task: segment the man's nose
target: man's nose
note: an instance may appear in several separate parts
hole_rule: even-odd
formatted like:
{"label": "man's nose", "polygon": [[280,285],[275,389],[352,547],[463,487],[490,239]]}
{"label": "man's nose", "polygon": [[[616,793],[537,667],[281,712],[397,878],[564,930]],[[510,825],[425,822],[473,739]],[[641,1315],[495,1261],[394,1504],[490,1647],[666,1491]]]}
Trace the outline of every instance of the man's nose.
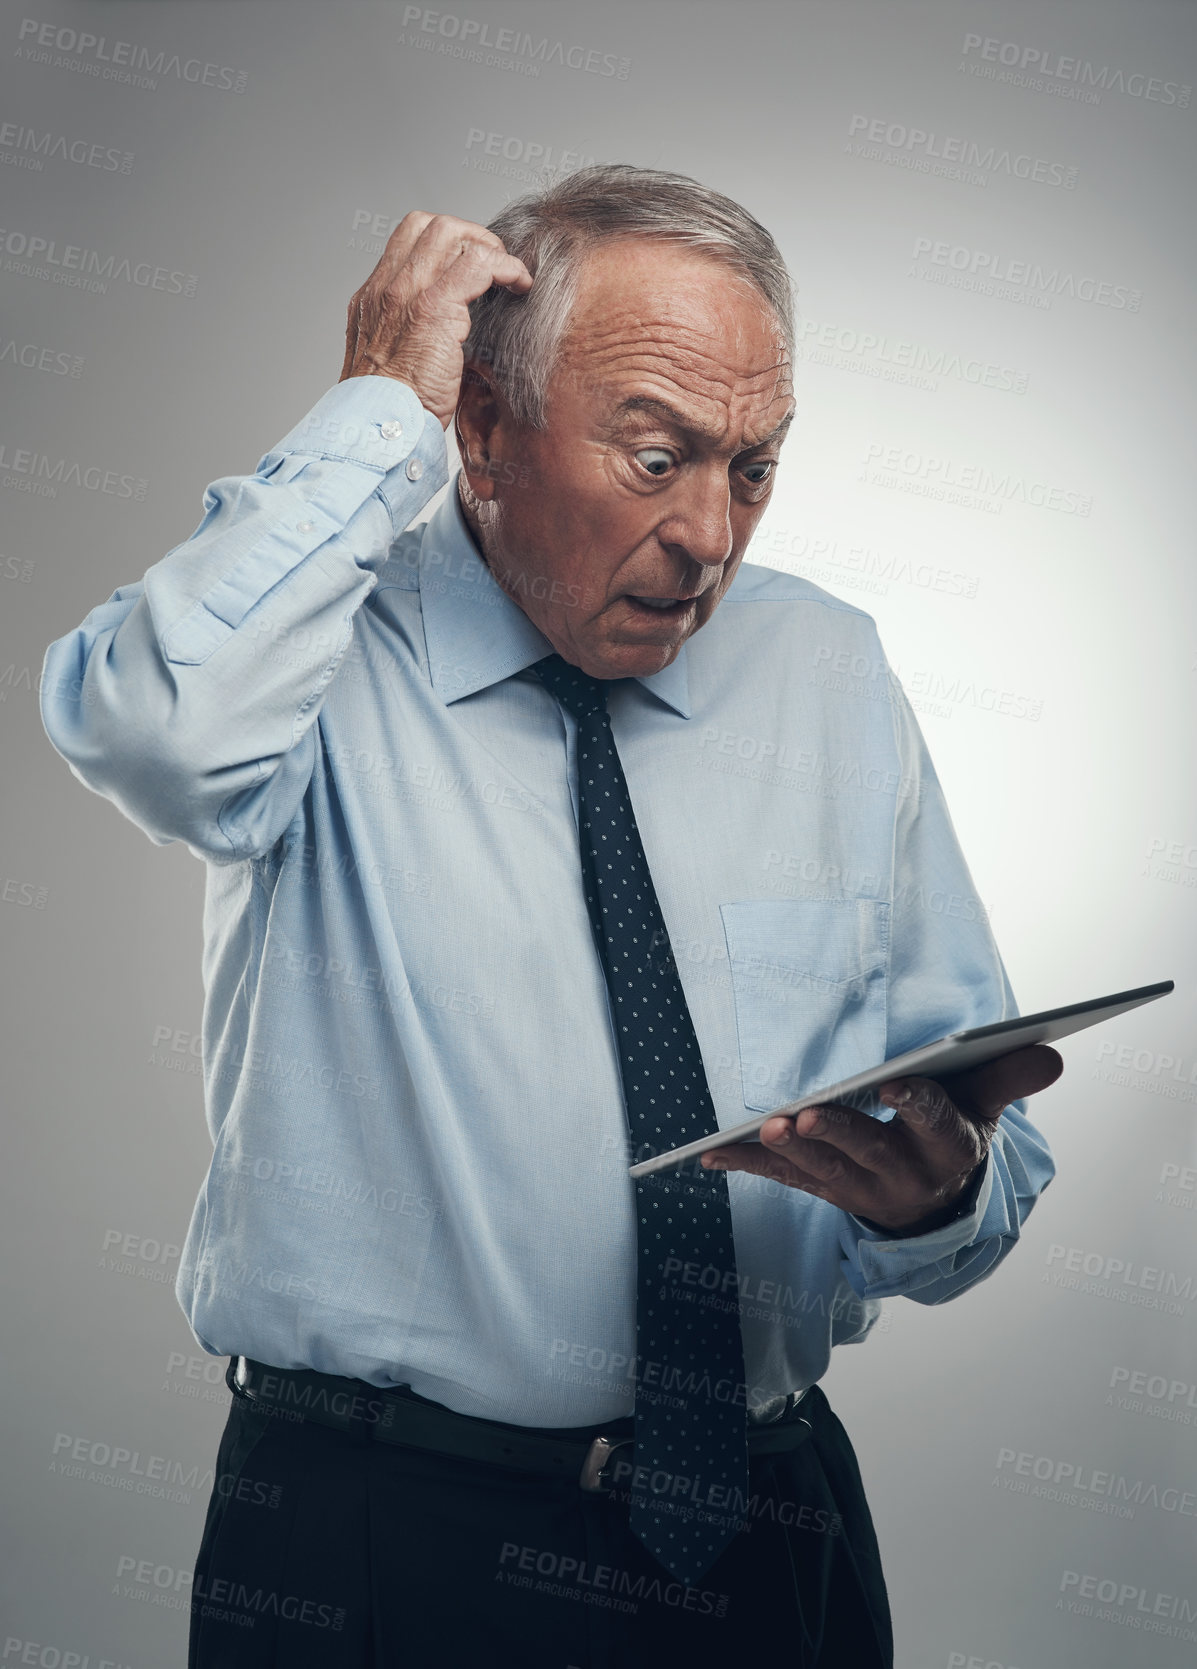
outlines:
{"label": "man's nose", "polygon": [[704,480],[687,482],[685,489],[658,528],[658,539],[673,554],[683,555],[706,565],[721,565],[732,553],[733,539],[730,517],[730,488],[724,472],[720,471]]}

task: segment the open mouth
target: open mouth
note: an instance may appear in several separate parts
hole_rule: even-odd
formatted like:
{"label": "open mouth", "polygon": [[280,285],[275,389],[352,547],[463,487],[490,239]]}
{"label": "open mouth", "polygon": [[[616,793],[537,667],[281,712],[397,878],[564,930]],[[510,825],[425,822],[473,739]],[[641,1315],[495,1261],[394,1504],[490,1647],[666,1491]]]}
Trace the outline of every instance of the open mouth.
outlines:
{"label": "open mouth", "polygon": [[651,616],[667,620],[681,618],[694,607],[696,599],[692,597],[679,599],[672,597],[655,598],[638,596],[627,594],[626,599],[636,611],[646,617]]}

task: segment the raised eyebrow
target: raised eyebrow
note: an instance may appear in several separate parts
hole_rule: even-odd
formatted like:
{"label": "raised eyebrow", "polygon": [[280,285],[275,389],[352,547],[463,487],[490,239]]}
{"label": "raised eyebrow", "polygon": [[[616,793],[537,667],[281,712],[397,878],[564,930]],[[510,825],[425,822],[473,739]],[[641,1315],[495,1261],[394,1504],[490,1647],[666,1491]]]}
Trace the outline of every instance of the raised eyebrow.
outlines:
{"label": "raised eyebrow", "polygon": [[746,452],[759,450],[784,437],[792,423],[796,414],[796,409],[792,409],[763,439],[752,446],[742,449]]}
{"label": "raised eyebrow", "polygon": [[717,438],[711,431],[692,423],[683,412],[666,401],[647,396],[632,395],[621,401],[612,414],[611,420],[614,425],[624,416],[640,413],[656,417],[687,434],[696,436],[714,442]]}
{"label": "raised eyebrow", "polygon": [[[687,434],[696,436],[715,444],[720,437],[704,427],[695,425],[679,410],[666,401],[647,396],[630,396],[621,402],[612,415],[613,424],[626,414],[641,413],[656,416]],[[736,455],[761,449],[784,435],[790,426],[796,413],[793,408],[763,439],[749,447],[742,448]]]}
{"label": "raised eyebrow", "polygon": [[[785,415],[781,422],[771,429],[762,441],[758,442],[758,446],[770,446],[770,441],[780,441],[785,438],[786,432],[790,431],[790,425],[798,414],[798,407],[794,406]],[[756,452],[756,446],[749,446],[747,451]]]}

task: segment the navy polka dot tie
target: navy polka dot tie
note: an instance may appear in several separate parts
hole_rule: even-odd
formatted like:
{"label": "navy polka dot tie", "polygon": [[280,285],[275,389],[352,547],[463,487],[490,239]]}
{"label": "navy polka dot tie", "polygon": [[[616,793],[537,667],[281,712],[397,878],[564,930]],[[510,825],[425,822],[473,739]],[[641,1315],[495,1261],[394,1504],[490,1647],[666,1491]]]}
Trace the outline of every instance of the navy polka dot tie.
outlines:
{"label": "navy polka dot tie", "polygon": [[[748,1494],[745,1376],[732,1222],[726,1175],[692,1166],[685,1172],[659,1173],[636,1182],[638,1273],[634,1471],[630,1471],[630,1527],[667,1570],[683,1582],[697,1583],[739,1528]],[[607,682],[590,677],[555,654],[535,664],[535,673],[577,720],[582,882],[612,1001],[632,1148],[638,1160],[697,1138],[718,1127],[702,1060],[638,829],[606,709]]]}

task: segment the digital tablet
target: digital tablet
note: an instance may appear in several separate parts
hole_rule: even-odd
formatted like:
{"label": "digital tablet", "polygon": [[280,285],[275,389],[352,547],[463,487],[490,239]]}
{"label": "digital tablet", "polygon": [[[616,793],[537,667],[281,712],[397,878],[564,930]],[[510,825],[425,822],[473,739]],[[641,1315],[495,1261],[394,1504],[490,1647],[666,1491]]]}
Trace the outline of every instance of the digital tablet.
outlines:
{"label": "digital tablet", "polygon": [[632,1165],[628,1170],[632,1179],[673,1168],[709,1150],[754,1139],[768,1118],[792,1115],[811,1105],[848,1100],[905,1074],[936,1078],[957,1073],[1034,1044],[1050,1043],[1173,991],[1174,981],[1166,981],[980,1027],[960,1031],[897,1056],[742,1123]]}

